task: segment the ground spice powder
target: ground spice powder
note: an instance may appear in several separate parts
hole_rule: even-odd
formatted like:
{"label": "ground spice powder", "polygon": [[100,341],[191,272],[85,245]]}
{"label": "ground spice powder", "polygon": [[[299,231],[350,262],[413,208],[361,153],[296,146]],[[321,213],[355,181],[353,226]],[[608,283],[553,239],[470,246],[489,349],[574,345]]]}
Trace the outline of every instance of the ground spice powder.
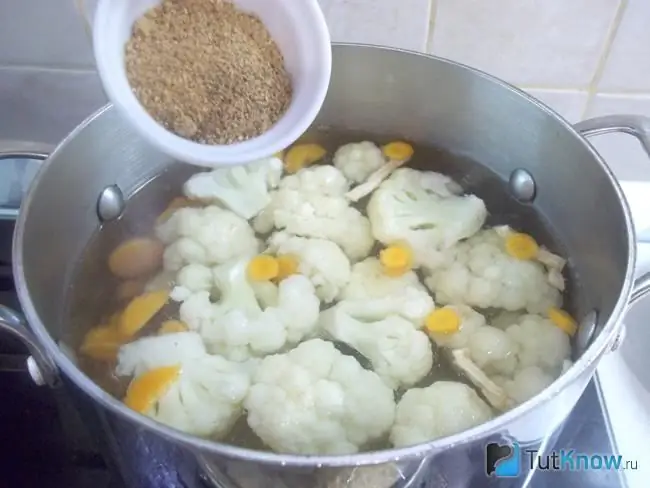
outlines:
{"label": "ground spice powder", "polygon": [[256,137],[268,130],[286,111],[292,96],[291,80],[285,69],[282,55],[265,27],[257,17],[239,10],[228,0],[164,0],[162,4],[150,10],[136,22],[125,52],[127,77],[137,98],[154,119],[179,136],[207,144],[230,144]]}

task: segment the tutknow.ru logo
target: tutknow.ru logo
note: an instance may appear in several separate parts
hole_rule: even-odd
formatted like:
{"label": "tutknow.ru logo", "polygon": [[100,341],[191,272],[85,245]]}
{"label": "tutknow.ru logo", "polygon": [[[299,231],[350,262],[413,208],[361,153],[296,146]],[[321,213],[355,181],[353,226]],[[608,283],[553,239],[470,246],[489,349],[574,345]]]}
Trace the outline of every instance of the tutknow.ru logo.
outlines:
{"label": "tutknow.ru logo", "polygon": [[487,476],[503,477],[515,477],[520,476],[524,462],[529,470],[552,471],[563,471],[634,470],[638,469],[638,461],[626,460],[620,455],[610,454],[588,454],[579,452],[573,449],[566,449],[554,450],[547,454],[540,455],[538,450],[532,449],[521,450],[517,442],[504,443],[491,443],[486,446],[485,469]]}

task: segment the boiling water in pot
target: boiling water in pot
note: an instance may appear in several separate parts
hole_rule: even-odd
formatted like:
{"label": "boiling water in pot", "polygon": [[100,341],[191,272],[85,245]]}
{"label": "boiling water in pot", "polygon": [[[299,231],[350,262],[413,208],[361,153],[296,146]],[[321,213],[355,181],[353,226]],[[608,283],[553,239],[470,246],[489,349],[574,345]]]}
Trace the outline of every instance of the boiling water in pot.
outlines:
{"label": "boiling water in pot", "polygon": [[[125,292],[124,281],[114,276],[108,269],[107,262],[109,255],[120,243],[138,236],[153,236],[157,221],[173,199],[183,194],[183,185],[199,168],[177,163],[144,185],[128,201],[124,215],[119,220],[103,225],[91,241],[76,268],[67,309],[71,326],[67,330],[74,331],[75,337],[64,338],[66,343],[80,345],[91,326],[110,323],[110,317],[123,310],[131,295],[141,292],[136,285],[132,292]],[[517,231],[532,236],[539,245],[565,257],[560,243],[543,217],[532,206],[520,203],[509,195],[506,184],[496,175],[480,164],[433,147],[413,145],[414,155],[406,166],[427,171],[435,171],[449,176],[462,186],[463,192],[474,194],[483,200],[489,212],[484,227],[508,225]],[[494,407],[495,400],[476,383],[476,379],[451,361],[454,357],[430,341],[432,364],[427,373],[412,384],[392,384],[395,401],[399,401],[408,389],[420,387],[425,388],[436,382],[444,380],[466,384],[478,392],[482,404],[491,404],[492,415],[498,415],[499,408]],[[115,375],[116,359],[83,354],[78,355],[80,368],[106,390],[118,398],[123,398],[133,377]],[[345,144],[368,140],[380,145],[388,143],[390,139],[380,139],[368,134],[347,131],[343,132],[328,129],[308,133],[299,143],[317,143],[328,151],[323,163],[330,164],[336,149]],[[225,437],[217,435],[226,442],[256,449],[271,449],[249,426],[245,413],[236,422]],[[132,339],[156,335],[164,322],[179,319],[179,304],[170,299]],[[563,309],[573,313],[571,297],[577,282],[569,265],[563,268],[566,289],[563,294]],[[346,345],[344,341],[334,342],[342,353],[355,356],[364,367],[372,369],[372,364],[354,348]],[[362,449],[367,450],[391,447],[387,431],[364,444]],[[476,307],[490,325],[493,320],[503,320],[503,309],[489,307]],[[491,371],[489,364],[483,367],[501,388],[504,384],[502,365]],[[354,204],[364,215],[369,196]],[[383,246],[376,242],[369,256],[377,256]],[[426,277],[421,270],[415,270],[421,283]],[[534,366],[529,359],[520,361],[520,366]],[[510,384],[526,382],[525,375]],[[331,306],[321,302],[321,310]],[[436,304],[439,309],[442,305],[436,297]],[[531,381],[536,381],[533,373]]]}

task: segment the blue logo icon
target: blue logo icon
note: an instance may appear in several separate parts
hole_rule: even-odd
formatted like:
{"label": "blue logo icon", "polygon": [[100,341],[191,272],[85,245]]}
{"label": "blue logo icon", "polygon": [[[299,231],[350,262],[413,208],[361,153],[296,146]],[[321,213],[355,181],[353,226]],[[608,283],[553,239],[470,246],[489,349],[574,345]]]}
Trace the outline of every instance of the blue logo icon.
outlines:
{"label": "blue logo icon", "polygon": [[485,471],[488,476],[505,477],[516,477],[520,475],[521,471],[521,459],[519,443],[513,442],[509,444],[489,443],[486,447],[486,460]]}

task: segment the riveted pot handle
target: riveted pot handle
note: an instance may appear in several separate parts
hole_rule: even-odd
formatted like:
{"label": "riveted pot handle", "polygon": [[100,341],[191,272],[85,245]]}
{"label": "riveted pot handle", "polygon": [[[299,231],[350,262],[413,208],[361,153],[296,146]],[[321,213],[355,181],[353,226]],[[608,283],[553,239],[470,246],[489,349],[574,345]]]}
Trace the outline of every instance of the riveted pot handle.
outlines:
{"label": "riveted pot handle", "polygon": [[635,115],[610,115],[585,120],[576,124],[574,128],[585,137],[589,137],[594,136],[617,132],[631,135],[637,138],[650,158],[650,117]]}
{"label": "riveted pot handle", "polygon": [[[613,133],[622,133],[634,136],[638,140],[648,156],[650,157],[650,118],[638,115],[609,115],[585,120],[576,124],[574,128],[585,137],[589,137]],[[636,303],[643,298],[650,294],[650,271],[635,279],[629,301],[630,306]],[[610,348],[611,352],[617,350],[625,336],[625,327],[621,325],[620,330]]]}
{"label": "riveted pot handle", "polygon": [[36,384],[41,385],[47,385],[51,387],[56,387],[59,383],[58,369],[54,362],[48,354],[38,343],[36,339],[27,327],[23,317],[18,313],[7,307],[0,305],[0,329],[11,334],[23,343],[27,348],[30,354],[26,359],[28,372]]}
{"label": "riveted pot handle", "polygon": [[[646,153],[650,156],[650,118],[638,115],[610,115],[589,119],[578,123],[573,127],[584,136],[588,137],[612,133],[623,133],[631,135],[638,139]],[[635,280],[632,292],[630,298],[630,306],[650,294],[650,272],[642,275]]]}

